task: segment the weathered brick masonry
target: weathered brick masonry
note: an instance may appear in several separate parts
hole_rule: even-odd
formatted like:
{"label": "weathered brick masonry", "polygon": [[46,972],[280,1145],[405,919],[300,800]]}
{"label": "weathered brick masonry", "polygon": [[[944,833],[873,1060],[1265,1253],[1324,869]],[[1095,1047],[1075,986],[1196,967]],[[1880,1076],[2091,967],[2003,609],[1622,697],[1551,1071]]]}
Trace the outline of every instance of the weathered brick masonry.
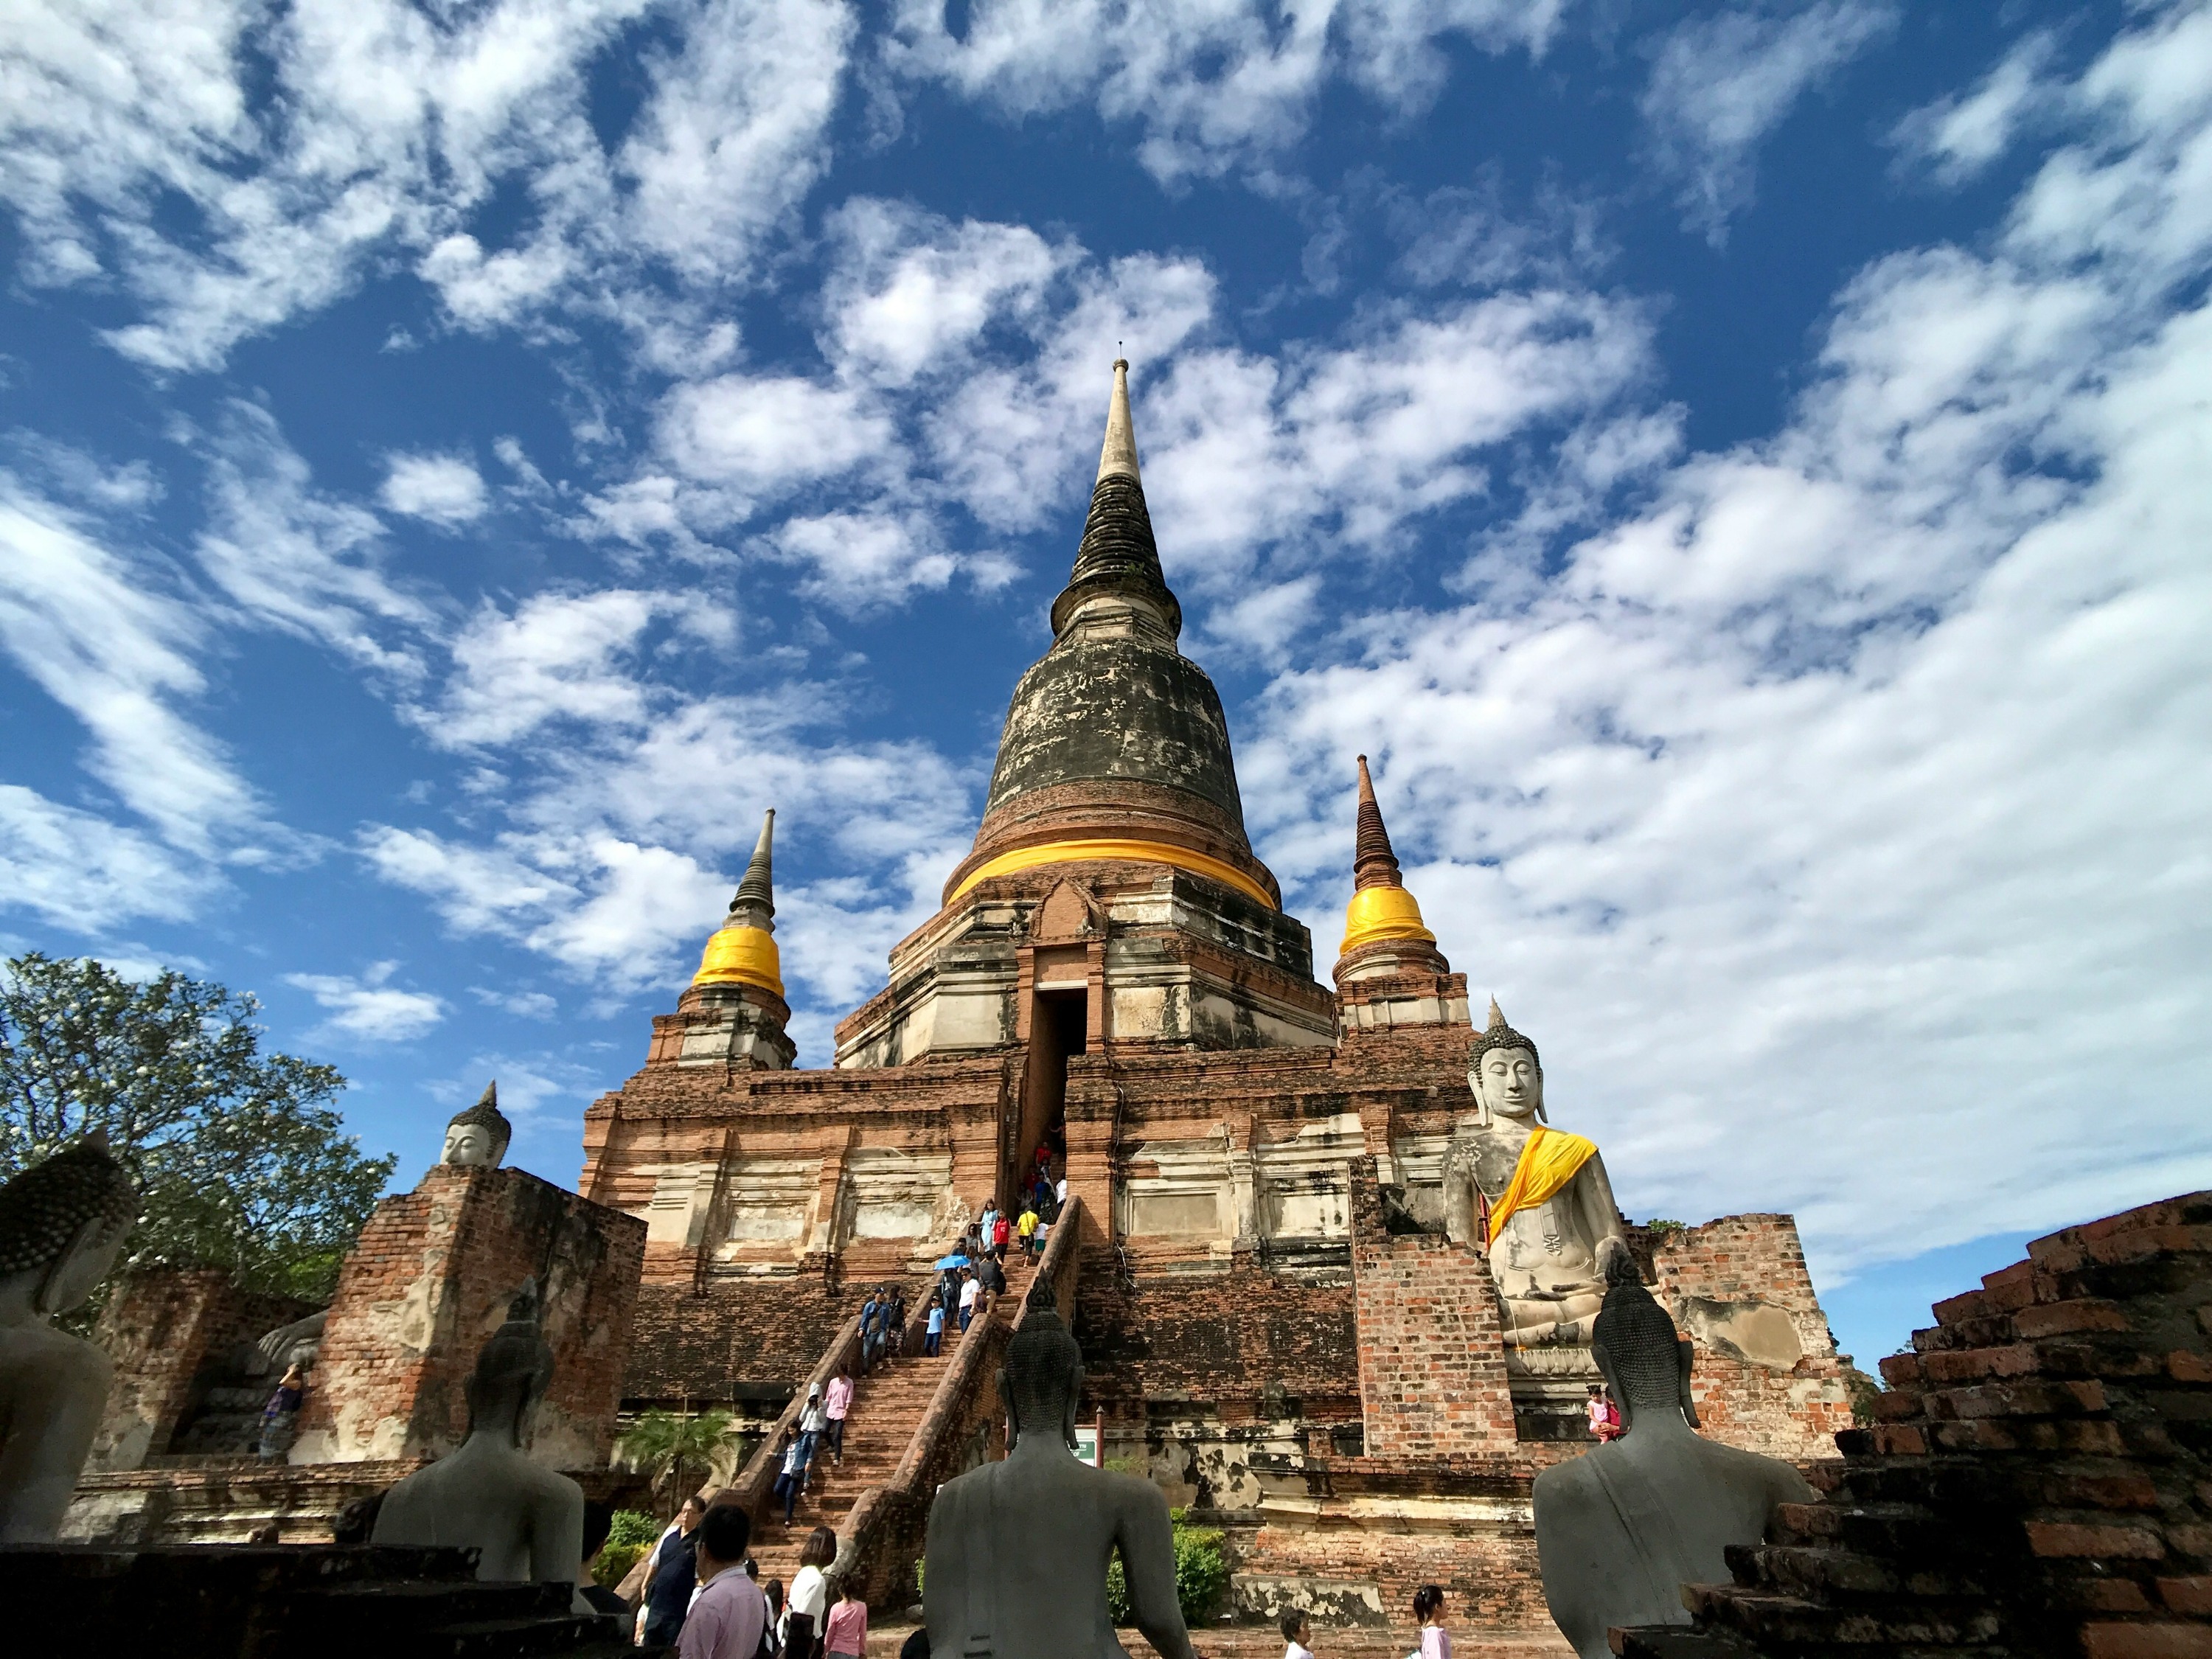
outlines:
{"label": "weathered brick masonry", "polygon": [[629,1346],[646,1230],[642,1223],[518,1170],[437,1165],[412,1190],[380,1202],[342,1272],[291,1458],[296,1463],[433,1456],[453,1448],[466,1436],[465,1382],[483,1344],[503,1320],[513,1292],[527,1279],[538,1285],[543,1331],[556,1356],[552,1382],[532,1423],[532,1455],[558,1468],[592,1468],[606,1465]]}
{"label": "weathered brick masonry", "polygon": [[1936,1325],[1915,1334],[1912,1353],[1884,1360],[1878,1425],[1838,1436],[1844,1462],[1821,1474],[1822,1501],[1785,1508],[1781,1535],[1764,1547],[1730,1551],[1734,1583],[1686,1590],[1701,1637],[1675,1630],[1635,1632],[1621,1650],[1637,1659],[1722,1659],[1747,1653],[1795,1659],[1848,1650],[1852,1655],[2048,1656],[2067,1659],[2205,1659],[2212,1651],[2212,1192],[2191,1194],[2035,1240],[2027,1260],[1984,1278],[1982,1287],[1936,1305]]}

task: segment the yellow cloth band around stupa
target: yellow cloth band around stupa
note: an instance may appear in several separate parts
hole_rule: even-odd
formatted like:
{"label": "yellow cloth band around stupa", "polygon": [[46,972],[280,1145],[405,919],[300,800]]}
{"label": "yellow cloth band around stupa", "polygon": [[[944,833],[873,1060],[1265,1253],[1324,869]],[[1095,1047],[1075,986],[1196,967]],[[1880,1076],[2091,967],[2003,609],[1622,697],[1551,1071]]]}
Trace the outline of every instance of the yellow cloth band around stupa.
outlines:
{"label": "yellow cloth band around stupa", "polygon": [[1426,928],[1413,894],[1401,887],[1375,885],[1356,890],[1347,907],[1345,934],[1339,954],[1379,939],[1401,939],[1434,943],[1435,935]]}
{"label": "yellow cloth band around stupa", "polygon": [[1494,1245],[1507,1220],[1516,1211],[1540,1204],[1565,1187],[1597,1149],[1594,1142],[1581,1136],[1539,1126],[1533,1129],[1505,1188],[1490,1212],[1488,1241]]}
{"label": "yellow cloth band around stupa", "polygon": [[780,953],[772,935],[757,927],[725,926],[711,935],[704,951],[701,966],[692,982],[694,987],[725,983],[749,983],[771,991],[780,997],[785,994],[780,975]]}
{"label": "yellow cloth band around stupa", "polygon": [[1165,864],[1219,881],[1255,899],[1271,909],[1279,908],[1276,901],[1250,876],[1225,862],[1184,848],[1148,841],[1102,839],[1067,841],[1014,849],[987,860],[967,875],[946,898],[948,903],[985,878],[1053,864],[1085,860],[1123,860]]}

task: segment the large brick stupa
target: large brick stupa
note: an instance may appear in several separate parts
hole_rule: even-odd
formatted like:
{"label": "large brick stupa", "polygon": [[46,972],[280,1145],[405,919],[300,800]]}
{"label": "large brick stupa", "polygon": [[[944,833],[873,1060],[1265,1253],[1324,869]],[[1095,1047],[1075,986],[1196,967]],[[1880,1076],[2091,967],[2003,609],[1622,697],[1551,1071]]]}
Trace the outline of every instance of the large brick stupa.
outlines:
{"label": "large brick stupa", "polygon": [[[1123,363],[1116,363],[1102,463],[1071,579],[1052,608],[1053,644],[1014,690],[982,821],[935,915],[892,950],[886,988],[840,1023],[830,1068],[795,1069],[775,940],[769,830],[693,983],[655,1024],[647,1066],[587,1113],[582,1194],[643,1218],[649,1228],[625,1407],[722,1406],[764,1434],[849,1346],[853,1318],[870,1288],[898,1280],[918,1310],[939,1259],[987,1201],[1028,1184],[1040,1145],[1076,1202],[1048,1265],[1087,1360],[1085,1420],[1100,1424],[1105,1456],[1141,1465],[1180,1502],[1229,1529],[1238,1607],[1255,1613],[1291,1602],[1353,1623],[1401,1618],[1412,1583],[1443,1581],[1471,1621],[1540,1626],[1528,1506],[1533,1474],[1586,1443],[1587,1338],[1516,1347],[1483,1254],[1444,1228],[1445,1161],[1471,1100],[1469,998],[1401,878],[1363,759],[1353,896],[1330,988],[1316,980],[1311,937],[1249,842],[1222,702],[1204,671],[1178,649],[1182,610],[1164,580],[1140,479]],[[1656,1235],[1621,1223],[1657,1294],[1698,1347],[1697,1395],[1709,1434],[1800,1462],[1826,1456],[1850,1416],[1844,1376],[1789,1218],[1761,1213]],[[902,1358],[863,1383],[842,1467],[823,1471],[800,1516],[838,1527],[884,1598],[910,1580],[915,1492],[1000,1448],[987,1363],[961,1364]],[[987,1331],[1001,1331],[1029,1274],[1021,1266]]]}

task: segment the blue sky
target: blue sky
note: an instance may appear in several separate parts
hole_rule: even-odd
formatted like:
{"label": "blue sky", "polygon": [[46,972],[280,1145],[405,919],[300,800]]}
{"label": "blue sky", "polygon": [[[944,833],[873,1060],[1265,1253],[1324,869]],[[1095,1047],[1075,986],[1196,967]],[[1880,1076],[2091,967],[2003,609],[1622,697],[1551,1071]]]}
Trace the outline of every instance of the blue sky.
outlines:
{"label": "blue sky", "polygon": [[1869,1361],[2028,1235],[2206,1182],[2212,501],[2212,9],[2202,5],[1922,7],[1859,0],[1680,9],[1623,0],[841,5],[823,0],[80,1],[0,19],[0,945],[187,966],[262,996],[273,1041],[344,1068],[349,1121],[411,1182],[447,1115],[497,1073],[524,1166],[573,1181],[583,1105],[634,1069],[727,899],[764,805],[779,807],[779,924],[803,1064],[816,1065],[972,836],[1000,717],[1073,553],[1116,349],[1128,355],[1149,497],[1191,651],[1224,690],[1254,835],[1328,961],[1350,877],[1352,754],[1369,752],[1407,873],[1447,952],[1544,1045],[1555,1119],[1597,1135],[1632,1214],[1796,1212],[1846,1345]]}

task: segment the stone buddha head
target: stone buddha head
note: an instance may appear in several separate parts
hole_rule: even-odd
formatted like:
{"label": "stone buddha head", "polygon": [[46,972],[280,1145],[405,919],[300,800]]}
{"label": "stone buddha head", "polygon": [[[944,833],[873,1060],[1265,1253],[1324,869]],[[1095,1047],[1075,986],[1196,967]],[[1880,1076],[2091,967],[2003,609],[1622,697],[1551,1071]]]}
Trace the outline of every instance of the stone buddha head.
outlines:
{"label": "stone buddha head", "polygon": [[109,1272],[138,1213],[138,1192],[129,1174],[107,1150],[104,1133],[96,1131],[0,1186],[0,1282],[28,1279],[32,1310],[49,1317],[82,1304]]}
{"label": "stone buddha head", "polygon": [[447,1164],[467,1167],[498,1167],[511,1140],[512,1126],[497,1108],[495,1080],[492,1081],[475,1105],[449,1120],[441,1161]]}
{"label": "stone buddha head", "polygon": [[1672,1319],[1642,1283],[1640,1272],[1626,1244],[1615,1237],[1601,1241],[1596,1255],[1607,1285],[1603,1305],[1592,1325],[1592,1354],[1621,1410],[1624,1432],[1634,1428],[1640,1413],[1645,1421],[1680,1421],[1695,1428],[1699,1423],[1691,1390],[1692,1344],[1680,1336]]}
{"label": "stone buddha head", "polygon": [[511,1443],[519,1445],[529,1413],[552,1380],[554,1353],[544,1339],[540,1324],[538,1292],[534,1280],[526,1282],[511,1297],[506,1321],[486,1343],[465,1387],[472,1435],[481,1427],[507,1432]]}
{"label": "stone buddha head", "polygon": [[1494,999],[1491,1001],[1487,1029],[1476,1039],[1471,1053],[1468,1081],[1477,1104],[1480,1121],[1486,1123],[1501,1117],[1513,1122],[1543,1121],[1542,1071],[1534,1042],[1509,1026]]}
{"label": "stone buddha head", "polygon": [[1031,1431],[1059,1437],[1072,1447],[1084,1375],[1082,1352],[1048,1297],[1030,1304],[1008,1347],[1005,1364],[997,1376],[1000,1395],[1012,1424],[1015,1442]]}

